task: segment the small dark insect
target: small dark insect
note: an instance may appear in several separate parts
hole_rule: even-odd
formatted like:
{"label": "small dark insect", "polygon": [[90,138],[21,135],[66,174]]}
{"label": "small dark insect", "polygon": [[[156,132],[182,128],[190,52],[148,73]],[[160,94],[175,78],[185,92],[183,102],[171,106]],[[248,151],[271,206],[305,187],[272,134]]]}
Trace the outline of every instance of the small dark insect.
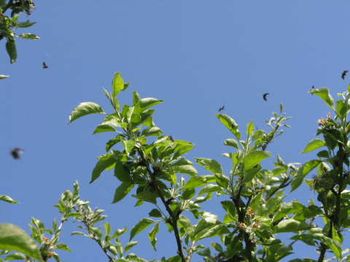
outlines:
{"label": "small dark insect", "polygon": [[24,151],[23,149],[17,147],[13,149],[10,151],[10,153],[14,159],[18,160],[19,159],[20,159]]}
{"label": "small dark insect", "polygon": [[43,62],[42,65],[43,70],[44,69],[48,69],[48,66],[46,62]]}
{"label": "small dark insect", "polygon": [[172,136],[168,136],[171,141],[174,142],[175,141],[173,137]]}
{"label": "small dark insect", "polygon": [[341,77],[344,81],[345,79],[345,78],[348,72],[348,70],[344,70],[341,75]]}
{"label": "small dark insect", "polygon": [[313,84],[312,89],[315,89],[315,86]]}
{"label": "small dark insect", "polygon": [[220,112],[224,110],[225,108],[224,104],[223,106],[221,106],[218,110],[218,112]]}
{"label": "small dark insect", "polygon": [[269,93],[264,93],[263,96],[263,100],[266,101],[267,101],[267,97],[269,96]]}

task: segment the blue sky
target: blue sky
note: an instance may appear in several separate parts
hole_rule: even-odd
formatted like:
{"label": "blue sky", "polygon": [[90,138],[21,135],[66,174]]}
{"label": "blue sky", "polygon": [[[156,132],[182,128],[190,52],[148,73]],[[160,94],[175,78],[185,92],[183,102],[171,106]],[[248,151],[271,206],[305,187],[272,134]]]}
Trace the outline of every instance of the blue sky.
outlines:
{"label": "blue sky", "polygon": [[[306,93],[313,86],[330,88],[333,94],[344,90],[348,83],[340,79],[341,70],[350,68],[350,38],[348,17],[350,2],[345,0],[333,1],[234,1],[184,0],[172,1],[158,0],[136,1],[107,0],[103,1],[79,0],[46,1],[39,0],[32,19],[39,22],[30,30],[42,36],[39,41],[18,41],[19,56],[17,64],[10,65],[2,46],[0,58],[0,73],[12,75],[10,79],[0,81],[0,112],[2,120],[0,154],[2,165],[0,192],[21,201],[18,205],[1,204],[1,222],[12,222],[26,228],[32,215],[49,224],[58,214],[53,206],[65,189],[70,188],[75,180],[80,181],[82,198],[91,200],[92,205],[105,209],[111,223],[115,227],[131,226],[146,214],[148,208],[133,208],[134,200],[128,199],[116,205],[110,204],[117,182],[111,174],[106,173],[95,184],[89,185],[90,175],[98,156],[104,152],[104,144],[108,137],[104,135],[93,136],[92,131],[100,118],[92,116],[68,126],[68,114],[81,101],[95,101],[107,106],[102,91],[102,87],[109,87],[114,72],[119,71],[131,83],[130,90],[137,90],[143,97],[152,96],[165,100],[164,104],[158,106],[155,121],[167,134],[193,142],[197,147],[189,157],[211,157],[226,163],[220,153],[226,152],[222,141],[230,135],[214,116],[221,105],[225,105],[225,112],[234,117],[243,129],[249,121],[255,121],[258,127],[264,127],[264,122],[282,102],[291,117],[291,128],[270,147],[270,151],[291,162],[304,162],[313,156],[301,154],[303,147],[316,134],[317,120],[328,112],[320,100]],[[64,261],[104,261],[103,255],[92,241],[70,236],[66,233],[63,238],[75,252],[62,255]],[[141,256],[148,258],[175,255],[173,237],[165,233],[160,236],[159,251],[155,254],[145,240],[135,251]],[[9,150],[17,146],[25,149],[22,161],[14,161],[9,155]],[[306,201],[312,197],[311,192],[299,190],[288,198]],[[267,103],[261,97],[264,92],[271,93]],[[47,61],[49,69],[43,70],[40,64]],[[214,202],[209,207],[215,210],[219,204]],[[66,232],[72,230],[75,225],[67,225]],[[305,253],[304,246],[299,246],[300,254]]]}

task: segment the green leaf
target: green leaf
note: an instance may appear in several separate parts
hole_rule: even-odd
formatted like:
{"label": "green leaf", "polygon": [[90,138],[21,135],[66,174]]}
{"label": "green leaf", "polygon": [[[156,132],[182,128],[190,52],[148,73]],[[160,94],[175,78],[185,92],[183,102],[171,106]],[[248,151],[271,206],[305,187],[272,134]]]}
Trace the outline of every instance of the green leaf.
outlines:
{"label": "green leaf", "polygon": [[342,119],[346,117],[348,109],[346,103],[342,100],[338,100],[336,103],[336,112],[338,116]]}
{"label": "green leaf", "polygon": [[107,154],[100,156],[98,161],[95,166],[93,170],[91,179],[90,183],[92,183],[100,176],[103,171],[112,166],[115,162],[116,161],[114,153],[107,153]]}
{"label": "green leaf", "polygon": [[221,224],[213,224],[205,222],[201,221],[200,221],[196,227],[193,237],[193,238],[196,242],[202,239],[211,237],[224,234],[224,233],[228,233],[229,231],[226,226],[227,225]]}
{"label": "green leaf", "polygon": [[319,96],[329,107],[333,109],[334,101],[327,88],[322,88],[320,89],[312,89],[310,90],[310,94]]}
{"label": "green leaf", "polygon": [[321,139],[314,139],[308,143],[303,151],[303,153],[307,153],[313,151],[322,147],[326,145],[325,141]]}
{"label": "green leaf", "polygon": [[293,191],[299,187],[302,184],[303,180],[308,173],[309,173],[321,163],[321,161],[317,160],[313,160],[306,162],[303,166],[299,168],[298,172],[291,184],[291,191]]}
{"label": "green leaf", "polygon": [[253,122],[249,122],[249,123],[247,127],[247,132],[248,136],[252,136],[255,130],[255,126]]}
{"label": "green leaf", "polygon": [[117,159],[115,163],[114,176],[118,178],[119,180],[123,182],[127,182],[131,183],[132,182],[132,178],[130,173],[127,167],[118,159]]}
{"label": "green leaf", "polygon": [[162,217],[162,216],[161,212],[157,209],[155,209],[157,208],[153,209],[149,212],[149,216],[154,217]]}
{"label": "green leaf", "polygon": [[96,103],[92,102],[82,102],[84,103],[80,103],[72,112],[69,117],[69,121],[70,123],[83,116],[91,114],[105,114],[105,113],[102,107]]}
{"label": "green leaf", "polygon": [[0,224],[0,250],[16,251],[20,252],[28,256],[36,259],[42,261],[41,255],[39,250],[34,241],[27,233],[17,226],[12,224]]}
{"label": "green leaf", "polygon": [[191,175],[192,177],[192,175],[196,175],[197,174],[197,170],[194,168],[192,164],[189,164],[185,165],[176,165],[172,167],[172,169],[175,173],[179,173]]}
{"label": "green leaf", "polygon": [[8,54],[10,58],[10,62],[11,64],[16,62],[17,57],[17,53],[16,44],[15,40],[11,39],[8,39],[6,43],[6,49]]}
{"label": "green leaf", "polygon": [[230,146],[235,148],[237,149],[239,148],[239,144],[238,143],[235,139],[231,138],[230,139],[226,139],[224,142],[224,145]]}
{"label": "green leaf", "polygon": [[102,123],[97,126],[93,133],[93,134],[105,132],[115,132],[120,125],[119,121],[116,115],[115,114],[111,114],[107,116]]}
{"label": "green leaf", "polygon": [[148,98],[143,98],[138,101],[139,104],[143,111],[147,109],[163,102],[163,100],[159,100],[155,98],[150,97]]}
{"label": "green leaf", "polygon": [[130,243],[129,241],[125,247],[125,252],[127,252],[133,247],[138,244],[138,241],[130,241]]}
{"label": "green leaf", "polygon": [[245,156],[243,160],[244,168],[246,170],[248,170],[254,167],[259,164],[265,159],[270,157],[272,155],[268,152],[264,151],[252,151]]}
{"label": "green leaf", "polygon": [[127,155],[129,155],[135,146],[136,142],[133,140],[123,140],[122,143],[123,141],[124,148]]}
{"label": "green leaf", "polygon": [[132,229],[130,233],[130,237],[129,241],[133,239],[136,235],[140,233],[146,229],[155,222],[151,219],[147,218],[144,218],[136,224]]}
{"label": "green leaf", "polygon": [[157,237],[157,235],[159,231],[159,227],[160,227],[159,223],[156,223],[151,231],[150,231],[148,236],[152,246],[155,251],[156,251]]}
{"label": "green leaf", "polygon": [[175,148],[176,152],[180,154],[181,155],[182,155],[192,150],[194,147],[193,143],[183,140],[177,140],[173,143],[175,144]]}
{"label": "green leaf", "polygon": [[184,189],[192,189],[203,186],[210,182],[215,182],[215,177],[211,175],[209,176],[195,176],[191,177],[185,185],[184,184]]}
{"label": "green leaf", "polygon": [[41,38],[37,35],[32,33],[21,33],[23,34],[19,34],[18,36],[23,39],[33,40],[37,40]]}
{"label": "green leaf", "polygon": [[5,195],[0,195],[0,201],[3,201],[8,203],[15,204],[17,203],[17,201],[13,199],[9,196]]}
{"label": "green leaf", "polygon": [[26,21],[17,23],[16,26],[16,27],[21,28],[26,28],[30,27],[35,24],[36,24],[36,22],[32,22],[28,20]]}
{"label": "green leaf", "polygon": [[123,90],[127,87],[124,81],[124,80],[119,72],[117,72],[116,74],[115,72],[114,78],[112,84],[113,93],[113,97],[115,97]]}
{"label": "green leaf", "polygon": [[205,168],[209,171],[215,174],[222,174],[223,172],[221,165],[215,160],[214,159],[204,158],[197,158],[196,161],[197,163]]}
{"label": "green leaf", "polygon": [[11,76],[7,75],[0,74],[0,80],[9,78]]}
{"label": "green leaf", "polygon": [[217,114],[217,117],[226,128],[228,128],[231,133],[236,136],[236,138],[240,139],[241,137],[241,136],[238,125],[234,119],[229,116],[225,114]]}
{"label": "green leaf", "polygon": [[116,203],[123,199],[132,189],[134,186],[135,185],[127,182],[122,182],[119,187],[115,190],[114,198],[112,203]]}
{"label": "green leaf", "polygon": [[308,228],[308,226],[307,224],[291,218],[289,219],[283,220],[277,224],[277,233],[290,232],[297,232],[301,230],[304,230]]}
{"label": "green leaf", "polygon": [[68,247],[69,246],[63,243],[58,243],[60,244],[56,244],[56,248],[60,250],[65,250],[63,251],[71,252],[72,250]]}
{"label": "green leaf", "polygon": [[115,145],[122,141],[123,138],[122,135],[120,135],[116,136],[116,137],[109,140],[106,144],[106,151],[108,151]]}

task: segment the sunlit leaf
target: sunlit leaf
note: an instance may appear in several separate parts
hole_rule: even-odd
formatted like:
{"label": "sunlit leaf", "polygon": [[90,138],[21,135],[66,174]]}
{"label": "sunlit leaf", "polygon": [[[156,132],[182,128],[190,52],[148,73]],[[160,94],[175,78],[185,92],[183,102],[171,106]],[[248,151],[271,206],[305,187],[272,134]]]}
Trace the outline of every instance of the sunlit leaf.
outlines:
{"label": "sunlit leaf", "polygon": [[207,169],[209,171],[215,174],[222,174],[223,172],[221,165],[215,160],[214,159],[204,158],[196,158],[196,162],[200,165]]}
{"label": "sunlit leaf", "polygon": [[271,153],[264,151],[252,151],[245,156],[243,161],[245,170],[248,170],[259,164],[265,159],[270,157],[271,155]]}
{"label": "sunlit leaf", "polygon": [[150,231],[148,236],[152,246],[155,251],[156,251],[157,237],[157,235],[159,231],[160,224],[158,223],[156,223],[151,231]]}
{"label": "sunlit leaf", "polygon": [[147,109],[163,102],[162,100],[159,100],[155,98],[150,97],[148,98],[143,98],[138,101],[140,106],[142,109],[143,110]]}
{"label": "sunlit leaf", "polygon": [[230,139],[226,139],[224,142],[225,145],[230,146],[231,146],[237,149],[239,148],[239,144],[238,143],[235,139],[231,138]]}
{"label": "sunlit leaf", "polygon": [[113,97],[116,97],[120,92],[126,88],[126,86],[124,80],[119,72],[118,72],[116,73],[115,73],[112,84],[113,93]]}
{"label": "sunlit leaf", "polygon": [[290,218],[290,219],[283,220],[277,224],[277,231],[278,233],[287,232],[297,232],[308,228],[308,225],[304,223],[294,219]]}
{"label": "sunlit leaf", "polygon": [[34,241],[27,233],[17,226],[12,224],[0,224],[0,249],[3,250],[13,251],[17,251],[36,259],[42,261],[39,249]]}
{"label": "sunlit leaf", "polygon": [[8,203],[15,204],[17,203],[17,201],[13,199],[9,196],[5,195],[0,195],[0,201],[3,201]]}
{"label": "sunlit leaf", "polygon": [[217,114],[217,117],[225,127],[229,129],[229,131],[233,134],[239,139],[241,138],[241,136],[238,125],[234,119],[229,116],[225,114]]}
{"label": "sunlit leaf", "polygon": [[309,142],[306,146],[303,151],[303,153],[307,153],[313,151],[322,147],[326,145],[325,141],[321,139],[313,139],[313,140]]}
{"label": "sunlit leaf", "polygon": [[82,102],[84,103],[80,103],[72,112],[69,117],[69,121],[70,123],[83,116],[91,114],[105,114],[105,113],[102,107],[96,103],[92,102]]}
{"label": "sunlit leaf", "polygon": [[299,168],[298,172],[291,184],[292,191],[293,191],[299,187],[302,184],[303,180],[308,173],[309,173],[321,163],[321,161],[317,160],[313,160],[306,162],[303,166]]}
{"label": "sunlit leaf", "polygon": [[7,75],[0,74],[0,80],[9,78],[11,76]]}
{"label": "sunlit leaf", "polygon": [[338,116],[342,119],[342,118],[346,117],[347,111],[348,113],[348,108],[346,104],[343,100],[338,100],[336,103],[336,112]]}
{"label": "sunlit leaf", "polygon": [[136,241],[131,241],[127,243],[125,247],[125,252],[127,252],[133,247],[139,243]]}
{"label": "sunlit leaf", "polygon": [[333,109],[334,101],[332,97],[329,92],[329,89],[327,88],[323,88],[319,89],[313,88],[315,89],[311,89],[310,92],[311,94],[319,96],[329,107]]}

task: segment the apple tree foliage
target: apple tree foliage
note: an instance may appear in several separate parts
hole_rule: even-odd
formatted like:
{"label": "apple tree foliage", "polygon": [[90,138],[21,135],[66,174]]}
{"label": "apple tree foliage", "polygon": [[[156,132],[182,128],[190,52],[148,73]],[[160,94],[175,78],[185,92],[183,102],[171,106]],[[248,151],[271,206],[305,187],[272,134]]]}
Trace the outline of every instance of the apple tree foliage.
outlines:
{"label": "apple tree foliage", "polygon": [[[101,248],[107,261],[117,262],[150,261],[132,252],[132,248],[141,240],[142,232],[146,231],[150,247],[157,251],[157,236],[164,224],[177,248],[167,257],[156,257],[151,261],[174,262],[206,261],[210,262],[241,261],[291,261],[295,262],[310,261],[350,261],[349,243],[350,211],[350,173],[349,169],[350,143],[349,139],[350,123],[347,118],[350,108],[350,88],[339,95],[336,102],[326,88],[312,89],[310,93],[321,98],[329,108],[330,113],[318,122],[316,137],[306,145],[303,153],[315,152],[313,159],[303,164],[285,162],[282,157],[268,151],[270,145],[286,129],[288,119],[281,105],[279,113],[274,113],[267,123],[268,128],[264,130],[256,128],[253,122],[248,123],[246,128],[242,128],[230,115],[217,113],[218,122],[231,134],[224,142],[228,150],[222,155],[229,160],[230,166],[224,166],[217,160],[199,156],[193,162],[186,156],[195,146],[190,142],[173,138],[157,126],[153,118],[155,109],[162,101],[152,97],[142,98],[139,93],[133,91],[131,104],[121,104],[120,97],[130,85],[125,82],[120,73],[115,73],[110,90],[103,90],[110,106],[110,112],[96,102],[83,102],[74,109],[69,118],[70,122],[91,114],[100,114],[103,120],[94,128],[94,134],[107,133],[111,135],[105,146],[105,152],[99,156],[91,176],[91,183],[103,178],[102,173],[111,170],[116,180],[113,201],[118,209],[118,202],[130,197],[134,199],[136,207],[146,204],[149,209],[129,231],[125,228],[113,228],[102,209],[92,208],[89,201],[80,199],[79,184],[75,182],[72,190],[64,191],[56,205],[61,218],[49,227],[34,217],[30,224],[31,238],[11,224],[0,225],[0,261],[20,260],[25,261],[61,261],[58,250],[70,251],[69,246],[59,240],[66,221],[75,221],[78,229],[71,234],[89,238]],[[304,184],[315,193],[316,198],[304,203],[297,200],[287,201],[286,197]],[[299,254],[294,247],[300,242],[307,246],[317,257],[311,258],[305,253],[298,258],[290,258],[292,254]],[[217,214],[203,207],[205,202],[222,207]],[[13,202],[11,198],[2,195],[1,200]],[[199,166],[205,173],[197,172]]]}

